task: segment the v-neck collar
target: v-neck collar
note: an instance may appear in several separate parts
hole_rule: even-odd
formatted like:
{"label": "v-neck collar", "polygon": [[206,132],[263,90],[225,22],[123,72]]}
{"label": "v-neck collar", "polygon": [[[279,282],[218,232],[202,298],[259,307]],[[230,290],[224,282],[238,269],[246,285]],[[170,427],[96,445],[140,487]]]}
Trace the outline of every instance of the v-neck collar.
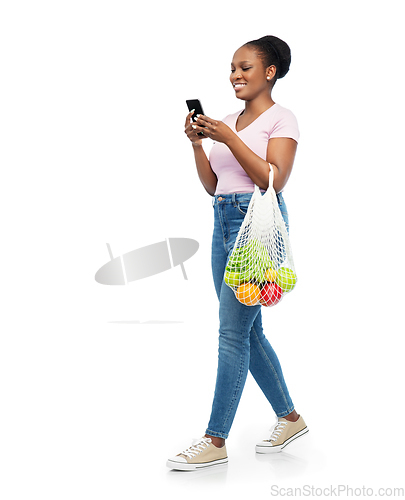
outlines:
{"label": "v-neck collar", "polygon": [[244,110],[241,111],[237,116],[234,124],[234,128],[237,133],[239,133],[245,130],[253,124],[261,117],[271,109],[278,104],[276,103],[274,103],[274,104],[261,113],[259,116],[246,126],[243,128],[239,130],[237,130],[237,123],[239,118],[244,112]]}

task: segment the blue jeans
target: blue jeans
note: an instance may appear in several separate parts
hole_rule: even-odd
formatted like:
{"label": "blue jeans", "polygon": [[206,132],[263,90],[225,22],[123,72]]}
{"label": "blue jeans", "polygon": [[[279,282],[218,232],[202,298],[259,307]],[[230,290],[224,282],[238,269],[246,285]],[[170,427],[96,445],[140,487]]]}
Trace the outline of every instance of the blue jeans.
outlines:
{"label": "blue jeans", "polygon": [[[218,366],[216,384],[211,416],[206,433],[212,436],[227,438],[234,419],[248,373],[250,371],[278,417],[286,416],[295,409],[289,394],[277,356],[263,333],[261,313],[261,305],[251,306],[243,305],[237,300],[233,291],[224,281],[225,268],[247,209],[252,193],[235,193],[237,194],[217,195],[212,199],[215,214],[212,247],[212,270],[215,288],[219,299],[219,337]],[[279,205],[288,230],[288,215],[282,194],[277,194]],[[271,314],[271,309],[265,312]]]}

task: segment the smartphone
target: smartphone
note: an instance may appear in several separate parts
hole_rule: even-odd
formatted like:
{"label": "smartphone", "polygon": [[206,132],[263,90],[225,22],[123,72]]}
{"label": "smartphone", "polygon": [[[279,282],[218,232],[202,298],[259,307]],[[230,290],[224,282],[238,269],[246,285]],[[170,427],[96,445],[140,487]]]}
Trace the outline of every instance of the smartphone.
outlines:
{"label": "smartphone", "polygon": [[[197,115],[201,114],[201,116],[205,114],[202,107],[201,102],[197,99],[194,99],[190,100],[186,100],[186,101],[188,108],[189,112],[190,111],[194,109],[195,111],[193,115],[192,116],[192,120],[195,121],[197,120]],[[204,136],[204,134],[200,132],[199,131],[198,135]]]}

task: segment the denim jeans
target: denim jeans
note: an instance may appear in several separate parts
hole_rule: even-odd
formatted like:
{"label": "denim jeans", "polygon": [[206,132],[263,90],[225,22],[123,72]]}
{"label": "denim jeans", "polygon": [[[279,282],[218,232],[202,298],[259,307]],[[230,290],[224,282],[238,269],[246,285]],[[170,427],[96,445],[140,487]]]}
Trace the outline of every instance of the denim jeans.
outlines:
{"label": "denim jeans", "polygon": [[[211,415],[206,433],[213,436],[227,438],[234,419],[248,373],[250,371],[278,417],[286,416],[293,411],[294,407],[287,388],[279,361],[276,354],[263,333],[261,313],[261,305],[249,306],[240,303],[236,298],[234,292],[224,281],[224,275],[227,262],[233,248],[238,232],[247,210],[252,193],[235,193],[237,194],[217,195],[213,196],[214,218],[214,228],[212,244],[212,270],[215,288],[219,299],[219,342],[217,378]],[[281,212],[288,228],[288,213],[281,193],[277,195]],[[271,314],[270,308],[266,313]]]}

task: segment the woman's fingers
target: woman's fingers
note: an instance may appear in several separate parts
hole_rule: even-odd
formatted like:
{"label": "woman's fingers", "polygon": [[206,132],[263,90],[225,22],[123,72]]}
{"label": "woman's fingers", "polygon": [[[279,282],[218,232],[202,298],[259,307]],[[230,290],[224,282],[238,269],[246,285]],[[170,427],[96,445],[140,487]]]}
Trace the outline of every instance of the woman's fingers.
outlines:
{"label": "woman's fingers", "polygon": [[185,126],[186,128],[189,124],[190,126],[190,121],[193,114],[194,114],[195,110],[191,110],[188,114],[186,118]]}
{"label": "woman's fingers", "polygon": [[[202,133],[203,133],[205,137],[207,137],[209,133],[209,129],[207,127],[203,127],[196,124],[198,123],[193,123],[192,126],[193,131],[197,134]],[[201,137],[203,136],[198,136]]]}
{"label": "woman's fingers", "polygon": [[198,135],[199,130],[205,130],[200,127],[193,125],[195,124],[190,124],[185,128],[185,132],[189,140],[194,143],[201,144],[201,140],[205,138],[207,137],[203,135]]}
{"label": "woman's fingers", "polygon": [[188,114],[186,118],[185,127],[185,132],[190,139],[191,139],[191,136],[195,135],[192,125],[195,122],[192,122],[191,118],[194,113],[194,110],[191,110]]}
{"label": "woman's fingers", "polygon": [[204,127],[215,125],[218,123],[216,121],[206,116],[202,115],[198,115],[198,117],[196,123],[202,126],[206,126]]}
{"label": "woman's fingers", "polygon": [[210,128],[214,129],[217,122],[208,117],[204,115],[198,115],[198,119],[196,121],[192,121],[192,117],[194,113],[194,109],[188,113],[186,118],[185,127],[185,132],[188,137],[192,142],[196,142],[196,140],[200,140],[205,138],[210,137],[211,132]]}

